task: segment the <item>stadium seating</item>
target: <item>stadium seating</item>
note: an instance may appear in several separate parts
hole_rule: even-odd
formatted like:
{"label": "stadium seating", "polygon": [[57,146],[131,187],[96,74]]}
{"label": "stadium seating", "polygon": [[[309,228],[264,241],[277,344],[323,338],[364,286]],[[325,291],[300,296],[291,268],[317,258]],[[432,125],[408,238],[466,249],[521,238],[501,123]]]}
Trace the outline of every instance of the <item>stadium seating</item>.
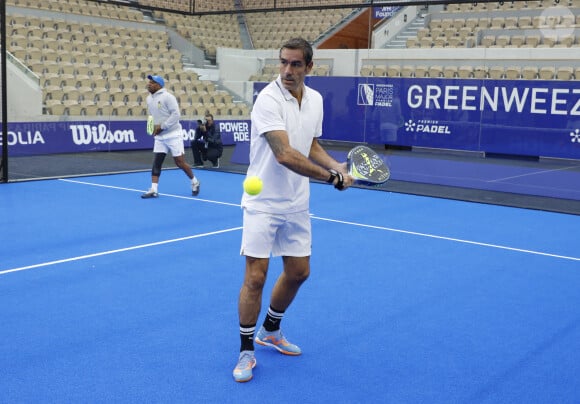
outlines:
{"label": "stadium seating", "polygon": [[[104,111],[108,98],[99,96],[105,93],[113,97],[119,92],[127,95],[123,107],[118,106],[112,113],[119,115],[126,114],[138,115],[133,110],[136,102],[143,102],[146,95],[145,84],[147,72],[169,72],[171,76],[183,74],[183,82],[191,85],[203,83],[204,91],[215,91],[215,86],[211,81],[201,82],[195,73],[185,71],[181,62],[181,55],[178,51],[166,48],[168,37],[165,31],[141,29],[135,30],[118,25],[88,24],[77,24],[68,20],[64,21],[44,16],[40,17],[14,14],[8,19],[12,31],[16,30],[7,49],[40,77],[46,113],[77,115]],[[63,7],[63,13],[71,13],[70,8]],[[35,2],[29,2],[25,5],[32,7]],[[19,30],[24,33],[20,36],[15,33]],[[196,91],[190,87],[184,91]],[[80,14],[86,10],[75,10]],[[168,84],[173,81],[168,76]]]}
{"label": "stadium seating", "polygon": [[387,66],[387,76],[390,77],[399,77],[401,73],[401,68],[399,65],[393,64],[395,65],[391,65]]}
{"label": "stadium seating", "polygon": [[[407,47],[430,47],[434,45],[438,47],[452,47],[463,46],[467,37],[480,38],[476,45],[486,47],[571,47],[577,45],[579,33],[570,33],[570,29],[580,28],[580,7],[577,0],[562,2],[556,1],[552,3],[539,1],[522,1],[483,5],[449,5],[445,11],[428,15],[426,26],[417,31],[416,37],[407,38]],[[567,29],[565,36],[552,34],[563,29]],[[539,9],[543,14],[538,14]]]}
{"label": "stadium seating", "polygon": [[474,73],[474,67],[470,65],[463,65],[458,68],[458,76],[461,78],[472,78]]}
{"label": "stadium seating", "polygon": [[538,78],[539,72],[539,71],[538,67],[534,66],[524,66],[522,69],[522,77],[523,79],[532,80]]}
{"label": "stadium seating", "polygon": [[[489,78],[498,79],[541,79],[580,80],[580,75],[575,73],[575,68],[567,65],[570,61],[565,62],[553,61],[554,66],[543,66],[544,62],[537,66],[532,66],[533,60],[522,60],[520,65],[515,65],[512,60],[504,65],[481,66],[475,61],[469,63],[440,60],[444,66],[434,65],[426,72],[422,65],[420,53],[422,49],[467,47],[500,48],[569,48],[577,52],[580,44],[580,0],[553,0],[536,1],[527,1],[488,3],[449,4],[442,10],[435,8],[433,13],[430,8],[424,17],[425,25],[417,29],[415,36],[405,37],[406,48],[419,49],[412,55],[418,55],[414,64],[408,63],[401,71],[401,77]],[[378,66],[388,65],[390,61],[377,59],[363,60],[363,67],[360,72],[361,76],[366,76]]]}
{"label": "stadium seating", "polygon": [[447,66],[443,68],[443,76],[446,78],[453,78],[458,76],[459,72],[459,68],[456,66]]}
{"label": "stadium seating", "polygon": [[[253,75],[249,79],[249,81],[270,81],[274,79],[278,76],[279,72],[279,64],[269,63],[264,65],[258,74]],[[319,62],[314,58],[314,65],[312,71],[311,69],[310,75],[315,76],[327,76],[331,75],[332,69],[330,65],[322,63],[317,63]],[[385,72],[381,66],[371,66],[369,71],[365,75],[369,76],[373,75],[373,70],[376,69],[377,70],[375,75],[384,76]]]}
{"label": "stadium seating", "polygon": [[[46,112],[76,114],[119,114],[140,115],[146,93],[144,83],[147,72],[164,72],[169,87],[180,100],[185,111],[196,113],[213,108],[221,112],[240,113],[245,110],[234,103],[231,95],[219,92],[212,81],[201,81],[195,73],[186,70],[179,51],[167,48],[169,40],[167,31],[158,27],[163,23],[203,50],[210,59],[215,59],[218,47],[242,48],[238,15],[233,13],[197,16],[185,15],[169,11],[190,11],[191,0],[139,0],[135,3],[162,8],[152,14],[158,24],[132,30],[109,21],[144,22],[144,13],[137,8],[85,0],[7,0],[7,5],[61,13],[64,18],[18,14],[11,10],[7,19],[9,36],[8,50],[40,77]],[[481,47],[496,48],[569,48],[577,51],[580,46],[580,0],[532,0],[511,2],[451,4],[427,15],[425,26],[417,30],[416,37],[406,38],[406,46],[422,53],[425,49]],[[398,60],[394,63],[377,60],[361,63],[360,76],[391,77],[415,77],[580,80],[580,69],[553,61],[553,66],[534,65],[529,59],[517,66],[510,61],[509,65],[481,67],[482,61],[467,63],[460,61],[425,65],[420,60]],[[346,1],[337,0],[332,4],[345,3],[337,9],[258,12],[241,15],[255,49],[277,49],[288,36],[301,35],[312,41],[339,25],[354,13]],[[195,0],[196,11],[232,10],[236,7],[272,8],[272,0],[227,1]],[[250,76],[250,80],[269,81],[278,74],[278,66],[266,65],[262,71]],[[316,61],[311,75],[333,75],[332,63]],[[298,7],[311,4],[306,1],[278,0],[275,7]],[[78,21],[77,15],[89,16],[101,19],[102,23]]]}
{"label": "stadium seating", "polygon": [[559,67],[556,72],[556,77],[561,80],[569,80],[573,77],[574,73],[574,71],[572,67]]}
{"label": "stadium seating", "polygon": [[556,71],[556,69],[552,66],[544,66],[540,68],[539,69],[539,79],[545,80],[549,80],[554,79]]}

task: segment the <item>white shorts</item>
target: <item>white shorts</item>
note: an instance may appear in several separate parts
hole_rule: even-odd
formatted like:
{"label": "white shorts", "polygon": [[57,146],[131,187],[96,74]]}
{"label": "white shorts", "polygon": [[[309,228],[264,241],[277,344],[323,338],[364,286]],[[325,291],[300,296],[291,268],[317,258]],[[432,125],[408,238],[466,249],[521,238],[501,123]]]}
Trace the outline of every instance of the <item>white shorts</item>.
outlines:
{"label": "white shorts", "polygon": [[272,256],[306,257],[311,255],[311,221],[309,211],[278,215],[250,210],[243,208],[243,225],[242,242],[240,254],[257,258],[268,258]]}
{"label": "white shorts", "polygon": [[173,157],[177,157],[181,156],[185,154],[184,149],[184,144],[183,140],[181,136],[172,136],[170,132],[169,134],[158,135],[154,137],[155,138],[153,152],[156,153],[163,153],[167,154],[169,151]]}

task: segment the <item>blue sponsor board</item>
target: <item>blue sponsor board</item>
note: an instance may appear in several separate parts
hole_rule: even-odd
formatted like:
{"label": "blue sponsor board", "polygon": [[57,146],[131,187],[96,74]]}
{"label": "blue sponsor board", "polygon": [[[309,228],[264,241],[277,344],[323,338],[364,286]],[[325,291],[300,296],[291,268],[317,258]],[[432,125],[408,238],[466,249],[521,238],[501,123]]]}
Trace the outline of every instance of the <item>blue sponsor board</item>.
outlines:
{"label": "blue sponsor board", "polygon": [[[306,79],[307,84],[321,93],[324,100],[323,138],[328,140],[473,151],[511,155],[580,159],[580,81],[446,79],[442,78],[312,77]],[[254,83],[254,99],[263,87],[267,83]]]}
{"label": "blue sponsor board", "polygon": [[[153,137],[146,134],[144,121],[60,121],[56,122],[9,122],[8,131],[6,138],[11,156],[18,156],[66,153],[152,149],[153,145]],[[220,131],[224,145],[232,145],[238,142],[249,140],[249,120],[215,120]],[[191,121],[182,121],[184,146],[189,147],[190,141],[194,138],[196,123]],[[5,138],[1,136],[0,143]]]}
{"label": "blue sponsor board", "polygon": [[322,93],[325,102],[323,134],[325,139],[405,146],[414,146],[488,152],[515,155],[580,159],[580,81],[500,80],[404,78],[322,77],[309,77],[308,84]]}

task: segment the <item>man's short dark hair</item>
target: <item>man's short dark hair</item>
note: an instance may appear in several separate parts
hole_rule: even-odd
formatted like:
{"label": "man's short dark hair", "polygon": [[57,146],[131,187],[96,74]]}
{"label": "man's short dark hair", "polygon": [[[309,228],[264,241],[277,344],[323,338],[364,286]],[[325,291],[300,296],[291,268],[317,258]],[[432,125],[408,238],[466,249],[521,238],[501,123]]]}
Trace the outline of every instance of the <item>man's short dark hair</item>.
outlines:
{"label": "man's short dark hair", "polygon": [[309,42],[302,38],[292,38],[283,44],[280,50],[280,55],[283,49],[292,49],[294,50],[299,49],[303,51],[303,54],[306,65],[308,65],[312,62],[313,56],[313,51],[312,47]]}

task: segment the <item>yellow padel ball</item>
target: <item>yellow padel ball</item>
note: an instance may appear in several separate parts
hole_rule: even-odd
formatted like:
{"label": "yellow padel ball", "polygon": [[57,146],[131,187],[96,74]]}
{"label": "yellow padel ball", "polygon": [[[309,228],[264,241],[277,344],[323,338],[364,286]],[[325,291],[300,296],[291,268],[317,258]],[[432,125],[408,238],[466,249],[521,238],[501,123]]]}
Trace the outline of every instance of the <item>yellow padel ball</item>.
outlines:
{"label": "yellow padel ball", "polygon": [[255,176],[249,176],[244,180],[243,185],[244,191],[250,195],[256,195],[260,193],[262,189],[263,184],[261,179],[259,177]]}

